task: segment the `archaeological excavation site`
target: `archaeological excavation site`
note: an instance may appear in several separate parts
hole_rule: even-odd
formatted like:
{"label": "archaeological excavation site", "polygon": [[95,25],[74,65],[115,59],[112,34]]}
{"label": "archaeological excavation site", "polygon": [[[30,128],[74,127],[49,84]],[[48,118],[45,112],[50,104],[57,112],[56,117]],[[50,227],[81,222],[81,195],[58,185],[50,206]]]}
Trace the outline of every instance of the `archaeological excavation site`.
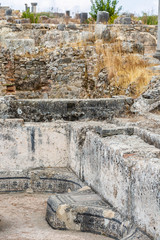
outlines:
{"label": "archaeological excavation site", "polygon": [[[55,18],[41,17],[41,21],[37,23],[31,23],[26,19],[14,17],[10,9],[0,7],[0,16],[4,14],[0,19],[0,240],[112,240],[160,240],[160,42],[160,28],[156,25],[148,25],[132,20],[130,16],[124,14],[118,17],[113,24],[101,23],[101,16],[99,11],[97,23],[91,23],[84,21],[86,14],[80,14],[80,21],[75,21],[68,15]],[[36,11],[36,4],[31,7]]]}

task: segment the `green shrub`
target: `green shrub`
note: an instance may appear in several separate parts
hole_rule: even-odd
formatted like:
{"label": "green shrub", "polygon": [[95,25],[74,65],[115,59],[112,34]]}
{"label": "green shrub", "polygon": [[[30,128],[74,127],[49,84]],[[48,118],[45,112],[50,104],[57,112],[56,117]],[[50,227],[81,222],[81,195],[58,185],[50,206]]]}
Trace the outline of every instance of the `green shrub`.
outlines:
{"label": "green shrub", "polygon": [[33,23],[38,23],[39,16],[38,15],[38,14],[31,13],[29,9],[28,9],[22,13],[22,18],[29,18],[32,24]]}
{"label": "green shrub", "polygon": [[91,10],[90,14],[92,18],[96,21],[97,19],[97,15],[98,11],[105,11],[109,12],[110,20],[110,22],[113,22],[116,17],[117,17],[119,12],[121,11],[122,7],[121,5],[116,11],[116,8],[119,1],[117,0],[91,0]]}
{"label": "green shrub", "polygon": [[55,18],[55,17],[54,13],[50,12],[41,12],[37,14],[40,16],[45,16],[49,18]]}

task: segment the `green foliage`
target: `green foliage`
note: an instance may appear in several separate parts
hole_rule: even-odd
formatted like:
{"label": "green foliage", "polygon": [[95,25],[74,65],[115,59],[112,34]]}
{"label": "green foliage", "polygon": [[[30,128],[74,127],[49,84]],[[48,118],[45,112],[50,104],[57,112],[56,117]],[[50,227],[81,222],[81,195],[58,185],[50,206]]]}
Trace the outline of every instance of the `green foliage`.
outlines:
{"label": "green foliage", "polygon": [[110,20],[111,24],[113,22],[116,17],[117,17],[119,12],[121,11],[122,7],[121,5],[116,11],[117,4],[120,2],[117,0],[91,0],[91,10],[90,14],[92,18],[96,21],[97,19],[97,15],[98,11],[105,11],[109,12]]}
{"label": "green foliage", "polygon": [[55,18],[54,13],[50,12],[41,12],[40,11],[39,16],[45,16],[49,18]]}
{"label": "green foliage", "polygon": [[138,18],[138,19],[142,21],[143,24],[150,25],[157,25],[158,23],[158,16],[153,14],[154,13],[150,13],[152,14],[144,12],[142,13],[143,15],[142,16]]}
{"label": "green foliage", "polygon": [[109,18],[109,24],[113,24],[115,19],[119,16],[118,15],[117,13],[115,14]]}
{"label": "green foliage", "polygon": [[37,14],[31,13],[29,9],[28,9],[22,13],[22,18],[29,18],[31,23],[38,23],[39,16]]}

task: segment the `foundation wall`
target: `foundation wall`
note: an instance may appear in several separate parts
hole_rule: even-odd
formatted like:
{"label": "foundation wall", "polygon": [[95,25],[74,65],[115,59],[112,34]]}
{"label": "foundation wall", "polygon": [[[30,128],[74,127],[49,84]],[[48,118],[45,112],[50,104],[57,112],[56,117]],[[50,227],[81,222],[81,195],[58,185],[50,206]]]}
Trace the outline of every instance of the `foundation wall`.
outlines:
{"label": "foundation wall", "polygon": [[49,124],[35,124],[29,123],[25,124],[20,120],[9,120],[5,122],[1,121],[0,126],[1,130],[0,137],[0,167],[1,171],[25,170],[33,168],[40,168],[63,167],[68,167],[68,142],[65,129],[65,124],[61,125],[62,124]]}
{"label": "foundation wall", "polygon": [[70,165],[76,174],[113,206],[124,216],[134,222],[139,227],[155,239],[159,239],[160,235],[160,228],[159,224],[160,220],[160,207],[159,203],[160,199],[159,192],[160,161],[159,157],[160,151],[154,147],[144,142],[142,139],[135,135],[130,136],[121,134],[119,136],[116,132],[114,136],[109,135],[104,138],[101,137],[92,130],[87,129],[82,126],[73,125],[71,130],[70,137]]}
{"label": "foundation wall", "polygon": [[88,119],[89,120],[104,120],[111,119],[116,116],[121,116],[127,114],[125,113],[130,113],[130,107],[133,102],[132,98],[121,97],[123,98],[115,98],[97,99],[91,100],[93,99],[89,99],[81,100],[83,99],[71,100],[65,99],[57,100],[59,99],[43,100],[17,100],[13,98],[0,98],[0,105],[1,109],[0,114],[0,118],[4,119],[9,118],[13,119],[15,118],[22,119],[26,122],[50,122],[53,120],[61,120],[72,121]]}

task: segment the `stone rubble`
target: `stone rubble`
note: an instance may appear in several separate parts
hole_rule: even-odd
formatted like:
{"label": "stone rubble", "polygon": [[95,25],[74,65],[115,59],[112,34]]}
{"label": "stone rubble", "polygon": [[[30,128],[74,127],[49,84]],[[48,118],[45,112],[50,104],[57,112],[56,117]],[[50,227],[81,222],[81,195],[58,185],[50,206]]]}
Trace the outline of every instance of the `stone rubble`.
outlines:
{"label": "stone rubble", "polygon": [[[0,52],[0,95],[14,94],[21,98],[71,98],[106,97],[115,95],[118,90],[107,84],[107,73],[106,79],[102,81],[102,72],[95,78],[95,68],[97,61],[97,55],[95,47],[93,43],[99,41],[105,44],[116,39],[122,41],[122,51],[130,53],[136,52],[141,54],[149,48],[154,49],[156,45],[157,26],[121,25],[109,25],[97,24],[89,29],[88,25],[77,25],[72,23],[64,24],[13,24],[7,23],[5,24],[0,22],[0,41],[1,45]],[[94,88],[94,94],[91,93]],[[83,43],[81,47],[81,42]]]}

